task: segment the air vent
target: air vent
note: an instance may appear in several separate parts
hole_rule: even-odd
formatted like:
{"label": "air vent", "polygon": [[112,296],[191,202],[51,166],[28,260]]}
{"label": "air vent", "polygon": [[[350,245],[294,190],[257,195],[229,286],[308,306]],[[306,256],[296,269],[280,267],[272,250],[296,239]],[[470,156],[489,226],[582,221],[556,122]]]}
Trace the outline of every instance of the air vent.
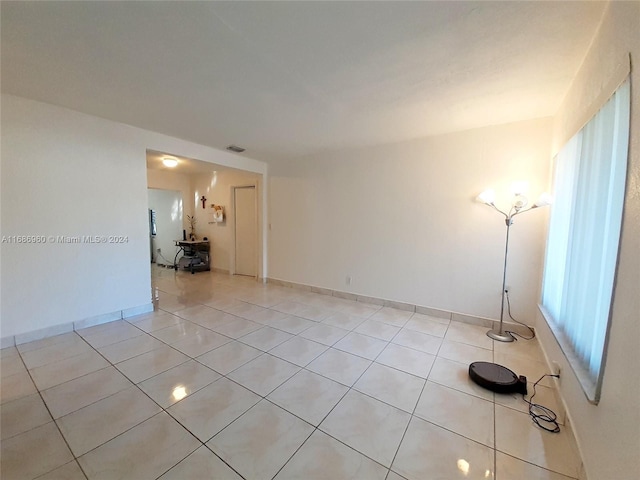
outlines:
{"label": "air vent", "polygon": [[226,147],[226,149],[237,153],[241,153],[245,151],[245,148],[240,147],[235,145],[230,145]]}

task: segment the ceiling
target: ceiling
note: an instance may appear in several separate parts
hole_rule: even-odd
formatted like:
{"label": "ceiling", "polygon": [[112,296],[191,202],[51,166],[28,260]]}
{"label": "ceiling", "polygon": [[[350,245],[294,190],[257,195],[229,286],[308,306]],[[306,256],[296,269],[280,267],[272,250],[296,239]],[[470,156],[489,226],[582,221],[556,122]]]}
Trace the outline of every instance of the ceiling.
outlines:
{"label": "ceiling", "polygon": [[552,115],[556,112],[589,47],[606,5],[599,2],[457,2],[38,2],[1,2],[2,92],[46,102],[218,148],[234,143],[247,149],[244,155],[266,161],[296,158],[325,151],[394,142],[479,127]]}

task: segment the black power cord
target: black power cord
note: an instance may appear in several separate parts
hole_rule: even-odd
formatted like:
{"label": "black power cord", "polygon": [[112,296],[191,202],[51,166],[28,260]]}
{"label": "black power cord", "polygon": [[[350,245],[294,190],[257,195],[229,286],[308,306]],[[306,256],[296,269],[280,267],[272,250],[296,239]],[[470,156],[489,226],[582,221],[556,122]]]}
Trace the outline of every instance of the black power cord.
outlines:
{"label": "black power cord", "polygon": [[531,336],[527,337],[520,334],[516,332],[506,330],[505,333],[508,333],[515,341],[519,340],[515,337],[519,337],[525,340],[532,340],[535,336],[535,331],[531,327],[520,321],[514,318],[511,313],[511,308],[509,295],[509,291],[505,290],[506,297],[508,309],[508,314],[511,320],[527,328],[531,332]]}
{"label": "black power cord", "polygon": [[534,422],[541,428],[552,433],[560,433],[560,427],[558,422],[556,413],[547,407],[541,405],[533,402],[533,399],[536,394],[536,387],[540,381],[541,381],[546,377],[552,377],[559,378],[561,375],[549,374],[545,374],[535,382],[533,386],[533,394],[528,401],[523,393],[523,399],[529,406],[529,414]]}

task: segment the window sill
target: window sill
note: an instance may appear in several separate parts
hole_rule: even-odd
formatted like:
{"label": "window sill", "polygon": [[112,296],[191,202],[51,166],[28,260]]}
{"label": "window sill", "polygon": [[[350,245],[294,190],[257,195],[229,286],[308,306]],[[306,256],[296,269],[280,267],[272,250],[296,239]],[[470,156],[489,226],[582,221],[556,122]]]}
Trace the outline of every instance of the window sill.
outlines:
{"label": "window sill", "polygon": [[594,382],[588,371],[574,352],[573,348],[570,342],[561,330],[555,323],[545,307],[540,304],[538,306],[540,312],[569,364],[589,403],[596,405],[599,403],[601,390],[603,370],[604,370],[604,357],[597,383]]}

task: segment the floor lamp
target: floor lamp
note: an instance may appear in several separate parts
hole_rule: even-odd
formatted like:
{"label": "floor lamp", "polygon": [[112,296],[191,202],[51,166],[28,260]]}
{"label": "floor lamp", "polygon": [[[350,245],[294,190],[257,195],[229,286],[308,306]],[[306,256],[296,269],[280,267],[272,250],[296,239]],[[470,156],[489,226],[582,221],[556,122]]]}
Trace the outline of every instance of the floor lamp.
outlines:
{"label": "floor lamp", "polygon": [[501,307],[499,328],[487,331],[487,336],[495,340],[503,342],[511,342],[515,339],[509,332],[505,332],[503,326],[504,308],[506,288],[506,277],[510,228],[513,223],[513,219],[515,216],[539,207],[550,205],[551,201],[551,196],[547,193],[543,193],[535,204],[528,208],[526,208],[529,200],[516,189],[509,212],[505,212],[496,207],[495,202],[495,194],[493,190],[487,190],[483,192],[476,197],[476,201],[491,207],[505,217],[506,233],[505,247],[501,301]]}

